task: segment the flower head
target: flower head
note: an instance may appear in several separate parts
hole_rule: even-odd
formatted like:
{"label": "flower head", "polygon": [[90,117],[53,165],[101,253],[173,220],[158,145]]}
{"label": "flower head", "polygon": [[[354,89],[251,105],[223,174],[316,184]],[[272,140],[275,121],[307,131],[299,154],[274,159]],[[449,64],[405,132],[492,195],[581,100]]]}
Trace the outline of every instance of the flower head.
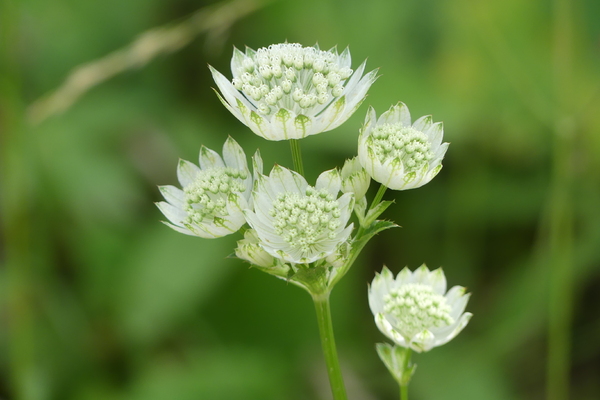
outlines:
{"label": "flower head", "polygon": [[353,194],[349,193],[337,198],[341,184],[339,174],[336,170],[326,171],[319,176],[314,187],[310,186],[301,175],[280,166],[275,166],[269,176],[260,175],[253,191],[254,210],[245,210],[246,220],[256,232],[262,248],[274,257],[290,263],[310,263],[326,257],[337,251],[339,245],[348,239],[353,225],[346,226],[353,207]]}
{"label": "flower head", "polygon": [[433,123],[431,116],[424,116],[412,123],[408,108],[403,103],[399,103],[382,114],[377,120],[374,108],[368,110],[367,116],[359,137],[358,155],[360,162],[373,179],[391,189],[402,190],[417,188],[429,182],[442,168],[442,160],[450,143],[442,143],[443,131],[443,123]]}
{"label": "flower head", "polygon": [[[188,161],[180,160],[177,171],[178,179],[183,189],[169,185],[159,187],[166,201],[156,203],[159,208],[171,223],[165,223],[175,230],[185,234],[207,238],[221,237],[236,232],[246,222],[242,210],[249,207],[253,182],[253,178],[248,168],[246,157],[242,148],[229,136],[223,147],[223,159],[218,153],[203,146],[200,151],[199,160],[200,167]],[[254,158],[255,173],[262,172],[262,160],[257,152]]]}
{"label": "flower head", "polygon": [[339,55],[335,49],[323,51],[317,47],[304,47],[295,43],[283,43],[256,50],[247,48],[245,53],[235,48],[231,64],[233,78],[231,82],[214,68],[210,67],[214,79],[221,92],[222,96],[217,93],[225,107],[256,134],[268,140],[298,139],[334,129],[348,119],[363,101],[369,88],[376,79],[376,71],[372,71],[363,77],[365,63],[361,64],[356,72],[352,70],[350,53],[347,48]]}
{"label": "flower head", "polygon": [[421,352],[446,343],[457,335],[467,324],[472,314],[463,312],[471,294],[465,294],[465,288],[456,285],[446,293],[446,280],[441,268],[431,271],[423,264],[420,268],[413,272],[405,268],[394,278],[392,273],[385,266],[381,274],[377,274],[369,289],[369,304],[379,330],[400,346]]}

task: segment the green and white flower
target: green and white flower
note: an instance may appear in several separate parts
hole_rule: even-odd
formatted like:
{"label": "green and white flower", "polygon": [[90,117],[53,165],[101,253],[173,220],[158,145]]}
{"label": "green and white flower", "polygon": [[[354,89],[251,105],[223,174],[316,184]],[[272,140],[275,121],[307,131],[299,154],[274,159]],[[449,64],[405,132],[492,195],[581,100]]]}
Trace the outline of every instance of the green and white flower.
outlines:
{"label": "green and white flower", "polygon": [[253,192],[254,210],[245,210],[246,220],[255,231],[260,241],[260,245],[267,253],[286,262],[297,264],[308,264],[327,257],[337,251],[339,245],[347,240],[354,225],[347,226],[354,202],[353,194],[349,193],[337,198],[341,185],[339,173],[335,170],[323,172],[318,178],[315,186],[310,186],[300,174],[280,166],[275,166],[269,176],[259,175]]}
{"label": "green and white flower", "polygon": [[354,72],[351,68],[351,57],[348,48],[339,55],[335,48],[328,51],[321,51],[318,46],[304,47],[295,43],[283,43],[256,50],[246,48],[245,53],[235,48],[231,63],[233,78],[231,82],[214,68],[210,67],[214,79],[222,95],[217,94],[227,109],[256,134],[268,140],[279,140],[298,139],[334,129],[343,123],[353,114],[363,101],[369,88],[376,79],[376,70],[364,75],[365,61]]}
{"label": "green and white flower", "polygon": [[[224,236],[238,231],[245,222],[243,210],[251,206],[251,194],[253,183],[253,177],[249,170],[245,153],[236,141],[229,137],[223,147],[223,157],[214,151],[202,146],[199,157],[199,167],[192,163],[181,159],[176,172],[182,189],[169,185],[159,187],[166,201],[157,203],[158,207],[171,223],[164,223],[176,231],[189,235],[198,236],[204,238],[215,238]],[[262,172],[262,161],[258,151],[253,158],[255,174]]]}
{"label": "green and white flower", "polygon": [[409,111],[406,105],[400,102],[384,113],[377,119],[375,111],[372,107],[368,110],[366,120],[359,137],[358,156],[360,162],[373,179],[391,189],[402,190],[417,188],[426,184],[438,174],[442,167],[442,160],[450,143],[442,143],[443,133],[443,126],[441,122],[433,123],[431,116],[424,116],[412,123]]}
{"label": "green and white flower", "polygon": [[341,171],[342,186],[341,188],[342,192],[346,193],[351,192],[355,194],[355,200],[358,201],[365,197],[367,191],[370,185],[371,178],[367,172],[360,163],[357,157],[355,157],[346,161]]}
{"label": "green and white flower", "polygon": [[465,287],[455,286],[446,293],[446,279],[441,268],[431,271],[424,264],[414,272],[405,267],[394,280],[393,274],[385,266],[381,274],[377,274],[369,289],[369,305],[375,317],[376,324],[380,331],[400,346],[420,352],[445,344],[461,332],[471,318],[472,314],[464,311],[470,295],[465,293]]}

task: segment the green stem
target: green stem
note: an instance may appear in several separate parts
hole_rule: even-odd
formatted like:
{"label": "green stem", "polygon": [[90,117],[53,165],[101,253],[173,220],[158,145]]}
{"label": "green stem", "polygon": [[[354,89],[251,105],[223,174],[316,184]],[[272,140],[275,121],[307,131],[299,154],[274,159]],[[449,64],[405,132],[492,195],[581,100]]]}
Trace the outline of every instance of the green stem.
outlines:
{"label": "green stem", "polygon": [[322,347],[325,358],[330,384],[334,400],[347,400],[347,396],[342,376],[336,348],[331,317],[329,299],[329,292],[319,295],[312,295],[317,316],[318,324]]}
{"label": "green stem", "polygon": [[400,400],[408,400],[408,384],[404,385],[400,385]]}
{"label": "green stem", "polygon": [[408,400],[408,387],[412,374],[407,372],[410,365],[412,350],[408,348],[404,359],[403,372],[403,382],[400,383],[400,400]]}
{"label": "green stem", "polygon": [[295,139],[289,139],[294,167],[294,170],[303,176],[304,176],[304,172],[301,152],[299,140]]}
{"label": "green stem", "polygon": [[381,184],[376,195],[371,204],[367,213],[380,203],[382,199],[385,192],[386,192],[387,188],[384,184]]}
{"label": "green stem", "polygon": [[[387,187],[383,184],[381,184],[376,195],[371,203],[370,207],[368,209],[365,213],[365,216],[380,203],[387,189]],[[359,240],[362,236],[363,235],[366,228],[365,227],[361,225],[359,228],[355,237],[355,240]]]}
{"label": "green stem", "polygon": [[[329,286],[331,289],[341,279],[353,264],[356,259],[366,244],[367,243],[362,243],[357,246],[353,244],[353,250],[350,255],[343,268],[336,276]],[[386,186],[382,184],[379,189],[369,208],[364,215],[366,215],[378,204],[379,204],[387,188]],[[366,227],[361,225],[358,229],[357,233],[354,237],[354,242],[360,242],[360,241],[365,233]]]}

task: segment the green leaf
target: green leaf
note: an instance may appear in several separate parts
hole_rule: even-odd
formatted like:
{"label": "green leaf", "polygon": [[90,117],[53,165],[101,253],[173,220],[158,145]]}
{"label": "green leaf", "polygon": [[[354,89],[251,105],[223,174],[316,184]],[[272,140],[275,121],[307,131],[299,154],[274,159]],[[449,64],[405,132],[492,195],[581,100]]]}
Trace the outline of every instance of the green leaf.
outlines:
{"label": "green leaf", "polygon": [[378,204],[371,210],[367,213],[367,215],[364,220],[364,226],[369,226],[387,209],[390,205],[394,203],[394,201],[383,201]]}
{"label": "green leaf", "polygon": [[359,239],[362,241],[367,241],[377,234],[387,229],[400,227],[400,226],[391,221],[383,220],[377,220],[370,224],[370,225],[365,231],[364,235]]}
{"label": "green leaf", "polygon": [[401,346],[386,344],[388,343],[378,343],[375,347],[380,358],[394,378],[400,385],[408,385],[408,384],[416,369],[416,364],[410,364],[411,350]]}

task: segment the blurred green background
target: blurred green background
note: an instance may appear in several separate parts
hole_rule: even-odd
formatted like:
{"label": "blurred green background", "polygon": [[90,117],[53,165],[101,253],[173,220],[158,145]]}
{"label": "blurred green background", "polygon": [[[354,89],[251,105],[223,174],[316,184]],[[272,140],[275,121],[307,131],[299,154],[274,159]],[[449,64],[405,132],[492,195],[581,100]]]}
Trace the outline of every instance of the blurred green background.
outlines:
{"label": "blurred green background", "polygon": [[[273,1],[239,0],[233,4],[184,0],[3,0],[0,7],[0,130],[2,225],[0,284],[0,398],[10,400],[331,399],[311,300],[305,293],[230,257],[238,235],[210,241],[181,235],[158,222],[164,218],[152,202],[162,200],[156,185],[175,184],[177,159],[196,160],[201,143],[218,151],[229,134],[250,154],[260,147],[267,169],[275,163],[292,167],[288,143],[262,141],[228,113],[215,96],[207,63],[228,75],[232,46],[257,48],[287,40],[325,48],[350,46],[354,67],[368,57],[368,70],[379,67],[381,75],[361,108],[348,122],[333,131],[301,140],[308,180],[355,155],[358,132],[369,104],[380,114],[398,101],[406,102],[415,118],[428,113],[445,124],[445,140],[451,142],[441,174],[422,189],[385,194],[397,203],[383,215],[403,226],[376,236],[332,296],[333,319],[341,361],[351,400],[397,399],[397,387],[374,351],[374,343],[385,340],[375,327],[366,301],[367,284],[385,263],[395,273],[405,266],[443,266],[450,285],[466,285],[473,294],[468,309],[475,314],[466,330],[446,346],[412,358],[419,366],[410,388],[412,400],[600,399],[600,3],[595,0],[522,1],[485,2],[474,0]],[[172,28],[144,35],[142,45],[82,72],[58,98],[46,96],[60,87],[77,65],[93,62],[127,46],[153,27]],[[70,107],[60,101],[93,83]],[[154,57],[153,48],[162,44],[167,51]],[[204,10],[197,19],[184,19],[198,10]]]}

